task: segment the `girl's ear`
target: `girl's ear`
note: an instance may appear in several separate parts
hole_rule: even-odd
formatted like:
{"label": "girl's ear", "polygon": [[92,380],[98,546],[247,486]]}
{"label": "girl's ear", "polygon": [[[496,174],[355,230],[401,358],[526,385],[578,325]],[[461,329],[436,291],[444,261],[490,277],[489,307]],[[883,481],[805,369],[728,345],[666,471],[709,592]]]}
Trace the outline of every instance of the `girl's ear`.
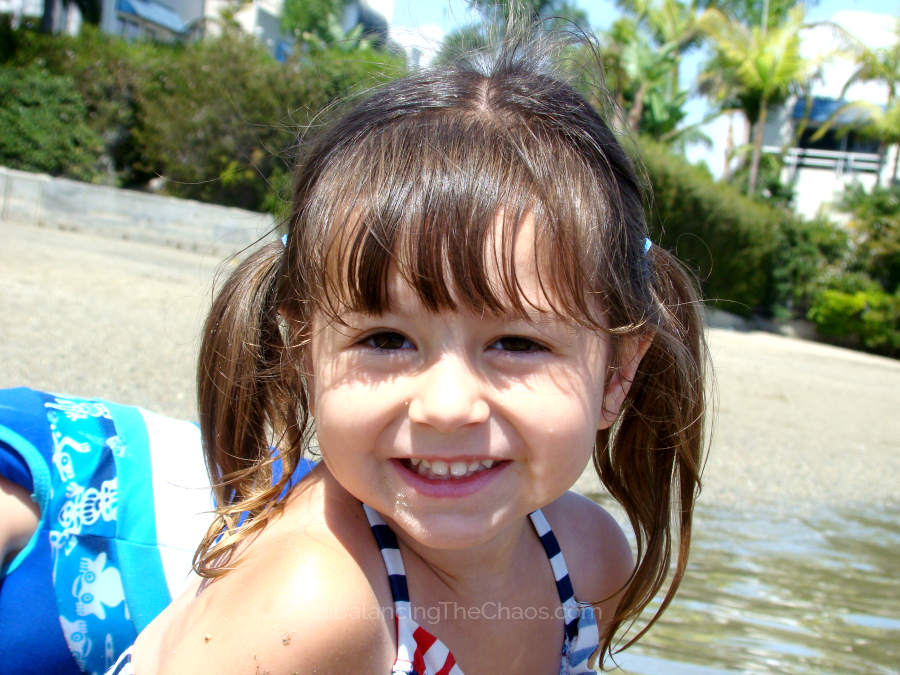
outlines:
{"label": "girl's ear", "polygon": [[604,390],[603,405],[600,422],[598,426],[599,430],[607,429],[614,423],[624,402],[636,374],[639,364],[649,348],[654,337],[654,333],[647,333],[642,335],[630,338],[623,338],[620,353],[620,365],[614,371]]}

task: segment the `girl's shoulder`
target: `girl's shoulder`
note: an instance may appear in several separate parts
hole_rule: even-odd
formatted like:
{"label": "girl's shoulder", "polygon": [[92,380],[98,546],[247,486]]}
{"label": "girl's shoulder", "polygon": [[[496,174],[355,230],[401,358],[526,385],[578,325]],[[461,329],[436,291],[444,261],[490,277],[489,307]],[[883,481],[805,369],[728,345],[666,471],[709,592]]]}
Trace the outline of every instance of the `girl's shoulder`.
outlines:
{"label": "girl's shoulder", "polygon": [[635,565],[630,545],[622,529],[612,515],[597,503],[573,492],[567,493],[541,510],[554,532],[564,556],[577,600],[593,604],[601,610],[601,616],[611,617],[621,592],[628,580]]}
{"label": "girl's shoulder", "polygon": [[[311,672],[314,668],[337,672],[357,672],[361,663],[365,672],[388,671],[394,660],[392,623],[385,621],[381,608],[392,607],[390,589],[381,558],[361,508],[349,503],[336,520],[322,515],[322,508],[307,508],[302,499],[290,499],[282,515],[245,546],[236,569],[216,581],[208,583],[185,602],[173,604],[173,613],[153,644],[136,644],[135,660],[139,674],[213,672],[224,674],[243,672]],[[157,668],[140,669],[143,662],[150,664],[159,655]]]}

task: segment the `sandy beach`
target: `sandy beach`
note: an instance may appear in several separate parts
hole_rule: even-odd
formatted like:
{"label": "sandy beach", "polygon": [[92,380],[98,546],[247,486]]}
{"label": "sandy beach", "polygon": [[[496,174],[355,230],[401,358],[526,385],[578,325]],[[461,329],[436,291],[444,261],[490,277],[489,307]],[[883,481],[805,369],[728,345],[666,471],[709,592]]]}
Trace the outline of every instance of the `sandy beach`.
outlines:
{"label": "sandy beach", "polygon": [[[81,396],[97,396],[186,419],[195,419],[193,372],[199,331],[209,301],[211,284],[217,273],[228,273],[231,264],[209,256],[159,246],[0,222],[0,387],[24,386]],[[900,362],[806,341],[757,332],[740,332],[711,328],[708,335],[717,381],[718,411],[701,501],[711,505],[764,505],[794,509],[830,505],[899,503],[900,491]],[[594,479],[586,474],[578,484],[582,491],[594,491]]]}

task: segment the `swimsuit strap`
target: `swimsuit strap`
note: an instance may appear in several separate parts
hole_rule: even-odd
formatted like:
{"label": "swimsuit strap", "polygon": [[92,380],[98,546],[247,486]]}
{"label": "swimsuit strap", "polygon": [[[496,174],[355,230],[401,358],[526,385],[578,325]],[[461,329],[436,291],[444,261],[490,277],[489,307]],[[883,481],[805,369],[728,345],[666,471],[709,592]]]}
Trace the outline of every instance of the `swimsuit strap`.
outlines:
{"label": "swimsuit strap", "polygon": [[567,639],[572,640],[577,634],[581,613],[574,596],[574,591],[563,555],[557,539],[543,513],[538,509],[531,513],[530,517],[546,553],[553,571],[559,596],[565,612],[565,631]]}
{"label": "swimsuit strap", "polygon": [[362,504],[371,528],[381,552],[387,571],[394,603],[398,617],[402,613],[407,616],[409,615],[409,595],[404,566],[396,536],[390,528],[376,511],[367,505]]}
{"label": "swimsuit strap", "polygon": [[[580,612],[574,597],[574,592],[562,552],[554,533],[542,512],[538,509],[529,515],[544,548],[554,574],[557,590],[565,612],[565,626],[566,636],[571,640],[577,635]],[[396,611],[398,615],[409,616],[410,600],[404,565],[396,536],[378,513],[368,505],[362,504],[386,566]]]}
{"label": "swimsuit strap", "polygon": [[[395,534],[376,511],[367,505],[362,505],[382,555],[387,571],[395,608],[395,621],[398,637],[398,655],[392,672],[425,675],[463,675],[448,648],[412,619],[405,569]],[[581,605],[575,600],[573,588],[559,543],[542,512],[538,509],[529,515],[550,563],[565,617],[565,641],[560,672],[575,675],[594,672],[590,664],[599,644],[599,635],[594,612],[590,605]]]}

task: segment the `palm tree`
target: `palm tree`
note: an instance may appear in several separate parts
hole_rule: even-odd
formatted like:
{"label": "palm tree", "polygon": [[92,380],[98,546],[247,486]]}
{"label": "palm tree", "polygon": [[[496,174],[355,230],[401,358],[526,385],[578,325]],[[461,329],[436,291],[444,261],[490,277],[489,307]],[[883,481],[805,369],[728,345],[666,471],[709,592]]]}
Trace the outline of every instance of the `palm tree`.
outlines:
{"label": "palm tree", "polygon": [[525,14],[524,18],[532,24],[543,19],[559,19],[567,23],[572,23],[583,26],[587,25],[587,14],[582,10],[566,0],[469,0],[471,5],[483,11],[491,20],[507,21],[513,13]]}
{"label": "palm tree", "polygon": [[687,3],[680,0],[616,0],[616,5],[634,17],[639,26],[647,30],[655,44],[668,48],[671,54],[671,65],[668,94],[673,97],[678,88],[678,80],[681,58],[685,53],[698,46],[702,38],[701,18],[707,10],[701,7],[709,2],[703,3],[693,0]]}
{"label": "palm tree", "polygon": [[[628,107],[627,120],[632,131],[640,131],[662,141],[681,147],[692,142],[706,143],[709,139],[699,132],[696,124],[689,129],[677,127],[686,115],[683,108],[690,93],[681,88],[679,80],[681,57],[698,45],[702,36],[700,18],[704,13],[698,0],[617,0],[616,5],[630,15],[616,22],[605,36],[607,62],[613,64],[612,70],[616,77],[617,100],[624,107]],[[629,94],[630,106],[626,105],[625,91]]]}
{"label": "palm tree", "polygon": [[716,96],[720,103],[727,101],[735,108],[743,111],[753,127],[753,141],[748,190],[749,195],[755,195],[758,179],[764,129],[769,108],[785,101],[793,89],[804,86],[816,71],[816,64],[801,55],[801,30],[812,26],[805,21],[805,10],[801,4],[787,11],[784,23],[769,28],[766,24],[750,27],[726,16],[719,9],[708,10],[701,19],[702,28],[711,40],[714,54],[705,71],[717,73],[718,86]]}
{"label": "palm tree", "polygon": [[645,101],[651,93],[657,89],[662,89],[667,92],[673,61],[673,55],[677,47],[673,44],[666,44],[657,48],[639,33],[631,42],[625,45],[621,55],[622,70],[629,80],[637,85],[632,104],[627,115],[629,127],[634,131],[638,131],[644,111]]}
{"label": "palm tree", "polygon": [[511,19],[540,30],[556,28],[569,29],[573,27],[586,28],[588,20],[587,14],[566,0],[468,0],[470,5],[481,11],[481,20],[458,28],[445,37],[436,58],[437,63],[447,63],[462,55],[482,51],[503,40],[503,29]]}

